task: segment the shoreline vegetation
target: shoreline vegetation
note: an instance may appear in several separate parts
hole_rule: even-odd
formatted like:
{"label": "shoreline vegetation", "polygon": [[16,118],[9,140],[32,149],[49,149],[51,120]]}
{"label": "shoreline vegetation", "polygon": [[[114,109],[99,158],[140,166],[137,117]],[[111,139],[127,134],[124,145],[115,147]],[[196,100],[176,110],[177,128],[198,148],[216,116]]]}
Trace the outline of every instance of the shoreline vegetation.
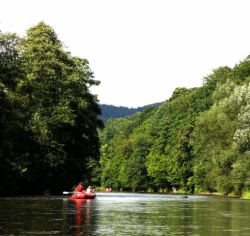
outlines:
{"label": "shoreline vegetation", "polygon": [[[244,191],[241,196],[236,196],[236,195],[232,193],[233,194],[224,195],[223,193],[219,192],[201,192],[189,193],[179,190],[181,191],[169,191],[165,189],[161,189],[161,190],[155,192],[151,189],[146,191],[136,192],[131,191],[131,193],[141,193],[164,194],[183,195],[190,195],[211,196],[215,197],[226,198],[241,199],[250,200],[250,190]],[[106,187],[94,187],[95,191],[105,192]],[[115,191],[115,190],[112,192],[121,192],[121,193],[125,191]]]}
{"label": "shoreline vegetation", "polygon": [[104,129],[100,131],[101,151],[101,156],[99,168],[99,180],[103,186],[111,186],[115,189],[124,189],[134,191],[146,191],[150,189],[156,190],[166,189],[170,191],[175,188],[184,193],[216,193],[223,196],[240,196],[244,198],[249,198],[250,181],[250,78],[250,55],[232,68],[224,66],[213,70],[211,74],[205,77],[203,86],[196,88],[176,88],[171,97],[156,108],[150,108],[126,118],[112,119],[106,121]]}

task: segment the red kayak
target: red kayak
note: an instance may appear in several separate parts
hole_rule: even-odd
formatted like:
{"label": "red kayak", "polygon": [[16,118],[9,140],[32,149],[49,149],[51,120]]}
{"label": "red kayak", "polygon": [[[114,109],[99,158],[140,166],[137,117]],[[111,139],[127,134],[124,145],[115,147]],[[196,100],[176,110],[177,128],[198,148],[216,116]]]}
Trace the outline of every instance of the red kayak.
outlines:
{"label": "red kayak", "polygon": [[81,199],[94,199],[96,196],[97,195],[93,192],[88,193],[85,191],[81,192],[77,192],[77,193],[72,195],[70,198],[70,200]]}

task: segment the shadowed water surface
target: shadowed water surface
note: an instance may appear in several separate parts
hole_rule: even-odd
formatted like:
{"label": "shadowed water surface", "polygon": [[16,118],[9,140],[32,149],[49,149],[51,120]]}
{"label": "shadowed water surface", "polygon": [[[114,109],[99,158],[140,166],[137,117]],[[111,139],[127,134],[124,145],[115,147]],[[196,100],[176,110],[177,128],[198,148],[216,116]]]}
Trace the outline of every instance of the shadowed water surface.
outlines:
{"label": "shadowed water surface", "polygon": [[250,235],[250,201],[246,200],[228,199],[220,199],[212,197],[192,196],[187,197],[179,195],[135,194],[119,193],[97,193],[97,198],[93,200],[82,200],[70,201],[64,197],[30,197],[8,198],[1,198],[0,211],[0,235],[183,235],[206,236],[214,235],[223,236],[233,236]]}

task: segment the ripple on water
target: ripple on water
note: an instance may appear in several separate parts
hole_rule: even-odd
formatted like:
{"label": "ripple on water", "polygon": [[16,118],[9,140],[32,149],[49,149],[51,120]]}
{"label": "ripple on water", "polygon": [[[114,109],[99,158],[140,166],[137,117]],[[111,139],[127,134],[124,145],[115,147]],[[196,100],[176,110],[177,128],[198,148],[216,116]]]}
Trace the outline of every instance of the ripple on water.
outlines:
{"label": "ripple on water", "polygon": [[54,235],[62,233],[59,231],[38,231],[40,232],[36,231],[27,231],[23,232],[23,235]]}

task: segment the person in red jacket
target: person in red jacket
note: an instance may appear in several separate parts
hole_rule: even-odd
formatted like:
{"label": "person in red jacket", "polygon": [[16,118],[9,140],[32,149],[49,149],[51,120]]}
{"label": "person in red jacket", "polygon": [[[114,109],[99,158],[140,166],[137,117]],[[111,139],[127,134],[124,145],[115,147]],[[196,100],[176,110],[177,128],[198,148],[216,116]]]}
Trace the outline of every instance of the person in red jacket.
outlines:
{"label": "person in red jacket", "polygon": [[82,192],[84,189],[84,185],[83,187],[82,183],[80,183],[76,186],[75,191],[75,193],[80,192]]}

